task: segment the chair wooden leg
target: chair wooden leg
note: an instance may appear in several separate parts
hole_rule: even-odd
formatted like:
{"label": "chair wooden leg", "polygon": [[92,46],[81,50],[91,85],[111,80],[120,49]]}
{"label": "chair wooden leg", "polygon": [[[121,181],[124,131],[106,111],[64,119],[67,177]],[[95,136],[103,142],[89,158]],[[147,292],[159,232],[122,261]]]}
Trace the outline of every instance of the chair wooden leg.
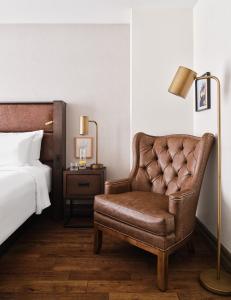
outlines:
{"label": "chair wooden leg", "polygon": [[102,231],[96,228],[94,230],[94,252],[95,254],[99,254],[102,246]]}
{"label": "chair wooden leg", "polygon": [[157,258],[157,284],[158,288],[162,291],[166,291],[167,290],[168,282],[168,253],[165,251],[160,251]]}
{"label": "chair wooden leg", "polygon": [[187,244],[187,246],[186,244],[189,253],[191,254],[195,254],[195,249],[194,244],[192,239],[190,239]]}

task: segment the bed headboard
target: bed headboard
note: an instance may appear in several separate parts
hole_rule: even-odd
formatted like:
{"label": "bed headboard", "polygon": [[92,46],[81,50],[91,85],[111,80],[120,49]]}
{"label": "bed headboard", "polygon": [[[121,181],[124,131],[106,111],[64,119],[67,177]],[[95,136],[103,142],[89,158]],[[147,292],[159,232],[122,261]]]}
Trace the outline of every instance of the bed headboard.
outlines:
{"label": "bed headboard", "polygon": [[[42,129],[44,130],[44,134],[41,151],[41,161],[46,164],[52,167],[52,197],[51,201],[52,215],[56,218],[61,217],[63,212],[62,205],[63,207],[62,198],[62,172],[66,165],[66,103],[62,101],[55,101],[53,102],[47,102],[25,103],[21,102],[14,103],[10,102],[6,103],[0,103],[0,132],[18,132],[33,131]],[[50,121],[54,121],[47,125],[45,124]]]}

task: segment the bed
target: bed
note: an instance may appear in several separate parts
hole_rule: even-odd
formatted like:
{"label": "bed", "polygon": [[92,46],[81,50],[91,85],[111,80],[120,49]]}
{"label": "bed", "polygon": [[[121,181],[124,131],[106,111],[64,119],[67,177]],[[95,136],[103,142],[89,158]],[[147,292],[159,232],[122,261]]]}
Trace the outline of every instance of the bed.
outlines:
{"label": "bed", "polygon": [[[1,167],[0,172],[0,184],[1,188],[0,193],[0,245],[31,216],[35,213],[41,213],[42,210],[50,206],[50,210],[53,217],[57,219],[62,217],[62,173],[66,163],[66,104],[62,101],[53,101],[55,102],[27,103],[0,103],[0,132],[26,132],[40,130],[44,130],[43,140],[42,140],[40,161],[33,166],[13,167]],[[50,198],[48,192],[50,193]]]}

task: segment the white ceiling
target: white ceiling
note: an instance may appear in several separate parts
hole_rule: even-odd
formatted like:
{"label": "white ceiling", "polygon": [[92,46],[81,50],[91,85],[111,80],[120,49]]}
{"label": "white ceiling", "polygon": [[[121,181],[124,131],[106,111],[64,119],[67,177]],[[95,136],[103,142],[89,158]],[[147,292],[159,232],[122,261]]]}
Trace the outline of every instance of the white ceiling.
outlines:
{"label": "white ceiling", "polygon": [[88,23],[92,24],[97,23],[130,23],[131,8],[152,8],[156,7],[187,8],[192,8],[198,0],[0,0],[0,23],[81,23],[85,24]]}

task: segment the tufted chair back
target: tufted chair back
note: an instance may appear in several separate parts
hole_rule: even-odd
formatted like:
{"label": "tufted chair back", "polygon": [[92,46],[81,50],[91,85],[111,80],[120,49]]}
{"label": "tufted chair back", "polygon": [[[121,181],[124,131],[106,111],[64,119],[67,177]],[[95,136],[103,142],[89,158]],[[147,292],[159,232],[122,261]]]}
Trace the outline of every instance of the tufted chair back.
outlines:
{"label": "tufted chair back", "polygon": [[206,133],[202,137],[198,137],[187,135],[171,135],[158,137],[149,135],[142,133],[137,133],[134,138],[133,143],[133,168],[130,175],[132,182],[132,190],[141,191],[149,191],[162,194],[169,195],[176,192],[192,189],[199,193],[210,149],[214,138],[212,134]]}

